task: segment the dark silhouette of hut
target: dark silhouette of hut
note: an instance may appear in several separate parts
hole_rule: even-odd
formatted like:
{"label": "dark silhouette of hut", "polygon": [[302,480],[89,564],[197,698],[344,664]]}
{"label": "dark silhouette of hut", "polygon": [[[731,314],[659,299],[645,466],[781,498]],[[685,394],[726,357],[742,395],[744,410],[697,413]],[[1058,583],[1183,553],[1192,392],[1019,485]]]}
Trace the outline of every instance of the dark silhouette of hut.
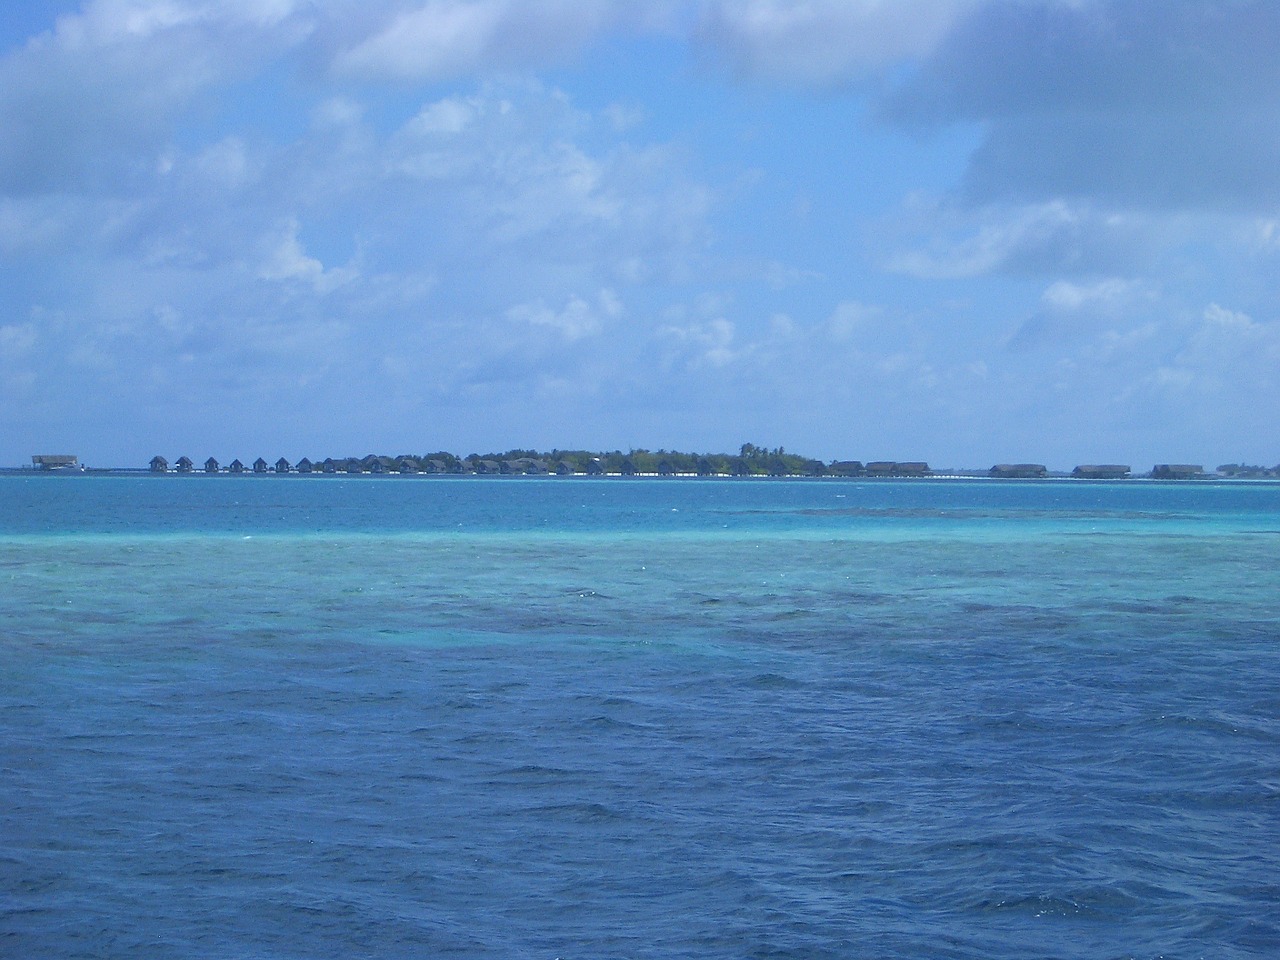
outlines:
{"label": "dark silhouette of hut", "polygon": [[156,473],[163,473],[168,472],[169,466],[167,459],[157,455],[150,460],[149,467],[150,471]]}
{"label": "dark silhouette of hut", "polygon": [[1179,480],[1192,479],[1204,476],[1204,469],[1202,465],[1196,464],[1159,464],[1154,466],[1151,475],[1153,479],[1172,480]]}
{"label": "dark silhouette of hut", "polygon": [[923,477],[928,476],[932,473],[927,462],[899,462],[895,464],[895,475],[901,477]]}
{"label": "dark silhouette of hut", "polygon": [[421,469],[419,463],[415,460],[411,458],[404,458],[399,461],[398,467],[400,474],[415,474],[419,473]]}
{"label": "dark silhouette of hut", "polygon": [[325,474],[335,474],[338,470],[338,462],[331,457],[324,460],[321,465],[321,472]]}
{"label": "dark silhouette of hut", "polygon": [[1109,464],[1088,464],[1076,466],[1071,475],[1076,478],[1101,480],[1126,478],[1130,475],[1131,469],[1129,465]]}
{"label": "dark silhouette of hut", "polygon": [[291,465],[287,459],[281,457],[276,462],[274,468],[275,472],[287,474],[291,471]]}
{"label": "dark silhouette of hut", "polygon": [[245,466],[238,458],[235,459],[229,464],[228,469],[229,473],[238,474],[244,472]]}
{"label": "dark silhouette of hut", "polygon": [[215,458],[210,457],[205,461],[204,470],[207,473],[219,473],[219,463]]}
{"label": "dark silhouette of hut", "polygon": [[989,470],[989,477],[1005,479],[1022,479],[1043,478],[1047,476],[1047,466],[1039,464],[996,464]]}
{"label": "dark silhouette of hut", "polygon": [[831,476],[846,477],[857,477],[861,476],[866,472],[861,461],[851,460],[853,461],[833,461],[827,470],[827,474]]}
{"label": "dark silhouette of hut", "polygon": [[34,468],[45,471],[64,470],[77,470],[82,469],[79,464],[77,455],[49,455],[32,455],[32,463]]}
{"label": "dark silhouette of hut", "polygon": [[254,462],[252,466],[253,473],[258,474],[264,474],[268,472],[269,466],[263,458],[259,457]]}
{"label": "dark silhouette of hut", "polygon": [[314,465],[310,459],[304,456],[296,465],[296,469],[299,474],[309,474],[313,472]]}

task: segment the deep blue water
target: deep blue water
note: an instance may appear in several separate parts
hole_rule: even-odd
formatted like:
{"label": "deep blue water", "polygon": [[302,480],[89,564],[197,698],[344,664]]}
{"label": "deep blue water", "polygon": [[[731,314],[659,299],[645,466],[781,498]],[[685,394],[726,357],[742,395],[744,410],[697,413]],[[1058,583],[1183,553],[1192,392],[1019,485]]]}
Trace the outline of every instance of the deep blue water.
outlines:
{"label": "deep blue water", "polygon": [[1280,487],[1257,484],[1058,483],[237,477],[8,477],[0,477],[0,957],[946,958],[1260,958],[1280,955]]}

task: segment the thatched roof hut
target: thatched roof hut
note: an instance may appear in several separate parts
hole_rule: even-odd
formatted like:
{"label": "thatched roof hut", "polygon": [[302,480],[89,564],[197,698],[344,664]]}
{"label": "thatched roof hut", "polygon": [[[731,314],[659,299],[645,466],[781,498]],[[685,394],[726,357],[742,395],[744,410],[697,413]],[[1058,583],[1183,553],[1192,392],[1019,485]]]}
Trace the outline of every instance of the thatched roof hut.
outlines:
{"label": "thatched roof hut", "polygon": [[73,455],[32,455],[32,461],[33,467],[43,470],[75,470],[80,468],[77,456]]}
{"label": "thatched roof hut", "polygon": [[989,470],[989,477],[1005,479],[1022,479],[1043,478],[1047,476],[1047,466],[1040,464],[996,464]]}
{"label": "thatched roof hut", "polygon": [[1110,464],[1087,464],[1076,466],[1072,472],[1073,477],[1081,479],[1122,479],[1130,476],[1131,470],[1130,465]]}
{"label": "thatched roof hut", "polygon": [[1204,467],[1198,464],[1156,464],[1153,469],[1151,475],[1153,479],[1164,479],[1171,480],[1192,479],[1205,476]]}

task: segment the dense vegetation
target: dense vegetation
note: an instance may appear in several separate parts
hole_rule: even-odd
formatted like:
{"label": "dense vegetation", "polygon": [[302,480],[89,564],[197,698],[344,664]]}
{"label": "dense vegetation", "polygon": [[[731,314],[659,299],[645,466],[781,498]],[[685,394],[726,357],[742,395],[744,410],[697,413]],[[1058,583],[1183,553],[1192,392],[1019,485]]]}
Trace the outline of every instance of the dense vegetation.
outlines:
{"label": "dense vegetation", "polygon": [[786,452],[782,447],[770,449],[748,443],[742,445],[738,454],[712,453],[702,454],[663,450],[632,449],[625,453],[619,450],[608,452],[555,449],[545,452],[528,449],[518,449],[480,454],[473,453],[463,458],[444,452],[416,455],[408,454],[393,459],[410,459],[424,465],[434,461],[445,464],[448,472],[483,472],[482,464],[530,461],[553,473],[564,463],[576,473],[721,475],[745,476],[822,475],[829,471],[828,465],[819,460]]}

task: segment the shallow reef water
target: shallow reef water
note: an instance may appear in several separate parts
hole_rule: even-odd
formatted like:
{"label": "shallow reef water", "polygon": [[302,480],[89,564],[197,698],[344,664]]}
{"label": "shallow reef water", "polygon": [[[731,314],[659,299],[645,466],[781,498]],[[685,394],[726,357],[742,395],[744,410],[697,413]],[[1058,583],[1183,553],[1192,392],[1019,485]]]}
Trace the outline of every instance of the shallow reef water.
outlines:
{"label": "shallow reef water", "polygon": [[1280,487],[1262,484],[510,478],[0,477],[0,955],[17,957],[936,958],[1262,958],[1280,954]]}

